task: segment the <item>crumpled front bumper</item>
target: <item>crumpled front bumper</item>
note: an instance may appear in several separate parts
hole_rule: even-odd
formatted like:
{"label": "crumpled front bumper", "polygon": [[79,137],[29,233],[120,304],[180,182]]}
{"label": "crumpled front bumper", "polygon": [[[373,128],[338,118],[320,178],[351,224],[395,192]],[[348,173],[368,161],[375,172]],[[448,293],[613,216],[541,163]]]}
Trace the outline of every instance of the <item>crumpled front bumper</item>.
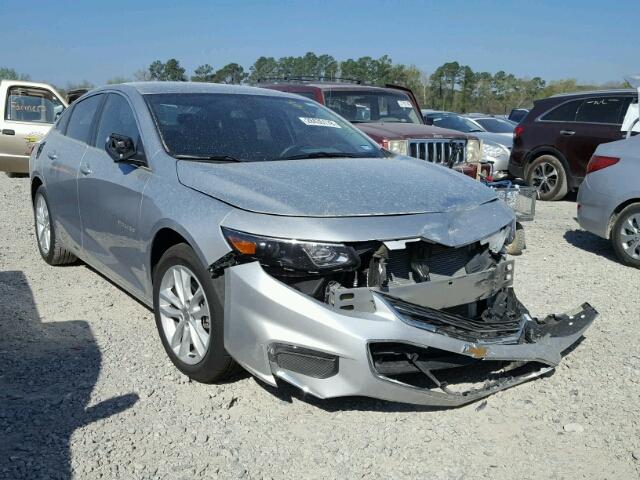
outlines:
{"label": "crumpled front bumper", "polygon": [[[229,267],[225,272],[225,347],[231,356],[254,375],[275,387],[277,377],[319,398],[346,396],[366,396],[390,401],[439,406],[459,406],[542,375],[553,369],[561,361],[561,353],[575,343],[597,316],[597,312],[587,304],[564,316],[558,316],[547,324],[531,323],[530,328],[536,340],[505,343],[490,341],[471,342],[411,325],[380,294],[372,293],[375,306],[372,312],[341,311],[311,298],[280,282],[263,271],[258,262]],[[489,361],[504,361],[516,363],[537,362],[541,367],[518,376],[507,377],[497,382],[490,382],[480,388],[454,393],[445,388],[421,388],[395,380],[379,373],[374,367],[370,346],[381,342],[392,342],[449,352],[454,355]],[[296,362],[306,363],[307,358],[311,363],[298,369]],[[278,357],[278,349],[284,349],[283,357]],[[294,370],[305,370],[309,375]]]}

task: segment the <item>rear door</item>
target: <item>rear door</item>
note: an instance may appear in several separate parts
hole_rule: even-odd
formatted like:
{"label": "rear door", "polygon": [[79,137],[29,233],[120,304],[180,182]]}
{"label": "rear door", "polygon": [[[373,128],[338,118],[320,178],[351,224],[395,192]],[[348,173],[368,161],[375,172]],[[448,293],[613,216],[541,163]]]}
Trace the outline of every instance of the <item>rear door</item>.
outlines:
{"label": "rear door", "polygon": [[64,103],[52,91],[37,87],[31,87],[16,85],[10,85],[7,90],[7,96],[0,122],[0,170],[11,172],[28,172],[28,158],[34,146],[49,130],[57,118],[65,108]]}
{"label": "rear door", "polygon": [[620,126],[631,99],[630,96],[614,95],[591,97],[569,100],[561,104],[542,116],[538,125],[541,135],[559,150],[568,161],[571,175],[575,178],[583,178],[586,173],[586,166],[595,149],[599,144],[616,140],[621,138]]}
{"label": "rear door", "polygon": [[96,113],[105,95],[100,94],[89,97],[73,105],[73,110],[65,115],[56,129],[48,136],[38,161],[40,170],[44,176],[46,189],[58,233],[64,245],[68,247],[75,253],[79,253],[81,244],[80,221],[78,205],[77,178],[79,166],[87,148],[87,143],[92,135]]}
{"label": "rear door", "polygon": [[82,224],[82,242],[83,250],[89,261],[95,263],[96,268],[107,270],[118,279],[120,284],[143,293],[144,271],[144,250],[138,228],[141,204],[144,187],[151,175],[149,168],[125,163],[117,163],[110,157],[105,148],[108,136],[114,133],[132,138],[138,150],[143,151],[137,120],[128,101],[122,94],[110,93],[105,103],[96,127],[96,133],[85,153],[79,169],[78,186],[80,213]]}

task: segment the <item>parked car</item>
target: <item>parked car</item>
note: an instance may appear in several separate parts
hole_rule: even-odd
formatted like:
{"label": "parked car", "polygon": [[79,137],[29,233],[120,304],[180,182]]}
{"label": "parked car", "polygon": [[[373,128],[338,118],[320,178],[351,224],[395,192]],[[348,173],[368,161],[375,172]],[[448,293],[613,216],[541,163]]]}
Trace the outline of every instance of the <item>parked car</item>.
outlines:
{"label": "parked car", "polygon": [[[351,124],[318,103],[292,94],[250,87],[174,82],[154,82],[100,87],[73,103],[31,157],[30,164],[37,244],[43,259],[50,264],[69,263],[77,256],[154,310],[158,331],[167,354],[178,369],[199,382],[215,382],[228,377],[236,362],[274,387],[278,378],[320,398],[360,395],[401,402],[449,406],[463,404],[546,373],[561,361],[561,353],[576,342],[598,313],[587,303],[570,314],[534,319],[516,298],[512,287],[514,262],[505,258],[504,245],[513,237],[514,213],[481,183],[429,162],[389,154]],[[491,369],[491,381],[474,390],[447,381],[451,369],[461,368],[468,374],[480,363],[482,380]]]}
{"label": "parked car", "polygon": [[512,142],[513,138],[513,135],[516,124],[510,120],[499,118],[492,116],[476,116],[472,117],[468,116],[471,120],[478,124],[486,131],[492,133],[501,135]]}
{"label": "parked car", "polygon": [[630,138],[600,145],[588,163],[586,178],[579,188],[577,219],[582,228],[601,237],[609,239],[616,254],[622,263],[640,269],[640,136],[635,136]]}
{"label": "parked car", "polygon": [[379,87],[357,83],[332,82],[283,79],[259,83],[260,87],[293,93],[310,98],[328,107],[352,123],[386,149],[398,154],[406,155],[435,163],[454,166],[458,169],[475,178],[477,174],[477,164],[480,160],[480,143],[477,138],[457,131],[426,125],[422,117],[418,103],[412,92],[408,89],[396,86]]}
{"label": "parked car", "polygon": [[516,124],[521,122],[528,114],[530,111],[529,109],[519,108],[515,108],[513,109],[512,109],[508,117],[507,116],[508,120],[515,122]]}
{"label": "parked car", "polygon": [[27,173],[29,166],[29,156],[34,146],[48,131],[67,105],[63,97],[50,85],[24,81],[0,80],[0,170],[9,174],[20,173]]}
{"label": "parked car", "polygon": [[588,162],[598,145],[623,138],[626,134],[621,131],[622,122],[631,103],[637,103],[637,92],[631,89],[619,90],[596,91],[557,95],[535,102],[533,109],[515,129],[514,144],[509,164],[509,171],[513,176],[525,179],[529,184],[537,187],[540,200],[561,200],[568,192],[577,189],[585,176]]}
{"label": "parked car", "polygon": [[502,179],[508,176],[508,165],[513,139],[513,134],[509,135],[505,135],[501,133],[493,133],[486,130],[481,124],[470,118],[451,112],[428,110],[423,112],[426,124],[443,128],[455,130],[470,134],[476,136],[482,141],[481,152],[481,162],[490,162],[493,166],[493,177],[496,179]]}

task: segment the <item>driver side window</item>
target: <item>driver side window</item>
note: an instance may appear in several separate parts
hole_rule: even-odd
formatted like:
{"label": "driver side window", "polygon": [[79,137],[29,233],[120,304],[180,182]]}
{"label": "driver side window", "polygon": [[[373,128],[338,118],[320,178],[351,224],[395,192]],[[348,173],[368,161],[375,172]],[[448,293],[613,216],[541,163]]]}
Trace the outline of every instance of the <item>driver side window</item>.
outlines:
{"label": "driver side window", "polygon": [[130,137],[133,141],[136,148],[138,148],[140,140],[140,136],[133,112],[126,99],[120,95],[111,93],[108,97],[104,106],[97,131],[95,146],[99,148],[105,148],[108,137],[113,133]]}

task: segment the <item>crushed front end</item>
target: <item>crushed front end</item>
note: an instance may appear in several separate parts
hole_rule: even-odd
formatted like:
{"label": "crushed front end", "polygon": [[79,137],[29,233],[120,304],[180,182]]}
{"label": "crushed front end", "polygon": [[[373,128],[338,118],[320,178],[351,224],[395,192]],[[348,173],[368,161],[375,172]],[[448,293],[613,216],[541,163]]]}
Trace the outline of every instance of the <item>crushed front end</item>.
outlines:
{"label": "crushed front end", "polygon": [[[487,238],[461,246],[451,247],[418,238],[390,241],[355,242],[346,246],[356,259],[346,268],[335,268],[325,272],[289,268],[234,253],[218,265],[212,266],[212,274],[225,276],[225,348],[236,360],[256,376],[274,386],[279,378],[319,398],[360,395],[394,401],[437,406],[458,406],[547,373],[560,362],[562,353],[578,341],[598,314],[590,305],[584,304],[573,312],[534,319],[513,292],[514,263],[504,255],[504,245],[509,239],[509,228],[505,227]],[[245,249],[248,239],[240,236],[237,245]]]}

